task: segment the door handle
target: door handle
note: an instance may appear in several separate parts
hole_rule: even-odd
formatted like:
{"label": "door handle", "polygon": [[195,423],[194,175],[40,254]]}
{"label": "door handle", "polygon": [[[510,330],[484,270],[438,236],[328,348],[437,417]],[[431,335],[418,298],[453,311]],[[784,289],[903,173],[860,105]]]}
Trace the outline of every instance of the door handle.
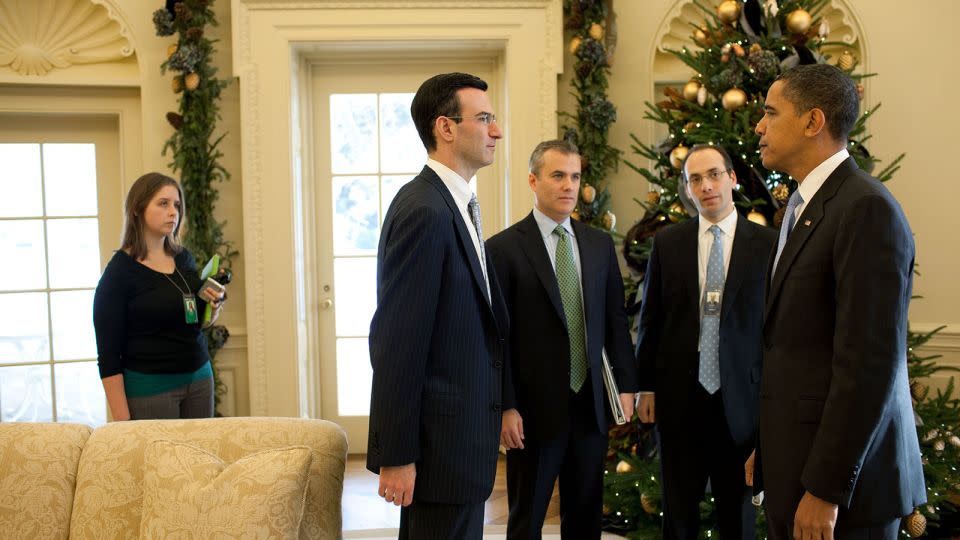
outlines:
{"label": "door handle", "polygon": [[332,299],[327,298],[320,303],[320,307],[323,309],[328,309],[332,307],[333,303]]}

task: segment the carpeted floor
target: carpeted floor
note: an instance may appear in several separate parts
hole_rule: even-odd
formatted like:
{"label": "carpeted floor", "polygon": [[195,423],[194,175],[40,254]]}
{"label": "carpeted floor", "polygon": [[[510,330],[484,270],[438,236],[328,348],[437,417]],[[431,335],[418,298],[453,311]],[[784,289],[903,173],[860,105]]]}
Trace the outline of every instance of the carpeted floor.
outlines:
{"label": "carpeted floor", "polygon": [[[344,539],[387,540],[396,540],[397,536],[397,529],[372,529],[370,530],[356,530],[344,532]],[[501,540],[505,538],[506,525],[489,525],[484,528],[483,540]],[[543,531],[543,540],[560,540],[559,525],[545,525]],[[611,540],[622,539],[623,537],[607,533],[603,533],[602,540]]]}

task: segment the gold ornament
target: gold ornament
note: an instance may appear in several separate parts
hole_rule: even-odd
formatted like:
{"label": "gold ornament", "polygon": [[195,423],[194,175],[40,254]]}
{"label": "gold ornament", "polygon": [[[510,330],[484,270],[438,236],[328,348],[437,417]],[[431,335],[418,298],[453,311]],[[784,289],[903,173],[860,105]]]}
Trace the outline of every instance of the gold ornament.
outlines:
{"label": "gold ornament", "polygon": [[766,217],[762,214],[754,210],[747,215],[747,219],[752,222],[756,223],[760,225],[764,226],[768,225]]}
{"label": "gold ornament", "polygon": [[671,222],[678,222],[681,216],[686,215],[686,213],[682,205],[678,202],[674,202],[669,208],[669,212],[668,216]]}
{"label": "gold ornament", "polygon": [[659,191],[649,191],[647,194],[647,202],[653,205],[657,205],[659,203],[661,195]]}
{"label": "gold ornament", "polygon": [[177,52],[178,48],[177,44],[172,44],[168,46],[167,51],[167,55],[169,59],[173,54]]}
{"label": "gold ornament", "polygon": [[951,435],[948,440],[948,441],[951,445],[955,447],[960,448],[960,438],[956,435]]}
{"label": "gold ornament", "polygon": [[603,216],[602,220],[604,228],[611,231],[615,228],[616,222],[616,216],[610,211],[606,211]]}
{"label": "gold ornament", "polygon": [[186,89],[192,91],[197,89],[200,83],[200,76],[196,73],[188,73],[184,78],[184,82]]}
{"label": "gold ornament", "polygon": [[175,76],[171,81],[171,85],[173,93],[178,93],[182,92],[183,88],[183,78],[180,76]]}
{"label": "gold ornament", "polygon": [[722,104],[723,108],[729,111],[734,111],[742,107],[747,102],[747,94],[742,90],[738,88],[732,88],[724,93],[722,97]]}
{"label": "gold ornament", "polygon": [[695,130],[697,126],[693,121],[689,122],[684,125],[684,129],[688,132]]}
{"label": "gold ornament", "polygon": [[837,66],[846,71],[850,71],[855,67],[856,63],[856,58],[850,51],[846,50],[841,53],[841,54],[838,60]]}
{"label": "gold ornament", "polygon": [[787,15],[786,22],[787,28],[791,33],[800,34],[807,32],[812,24],[812,17],[809,12],[802,9],[797,9]]}
{"label": "gold ornament", "polygon": [[781,204],[785,203],[788,199],[790,194],[789,189],[786,184],[780,184],[773,188],[772,193],[777,202]]}
{"label": "gold ornament", "polygon": [[749,48],[749,52],[751,55],[756,54],[762,51],[762,47],[757,43],[753,43]]}
{"label": "gold ornament", "polygon": [[641,505],[644,511],[649,514],[654,514],[657,512],[657,508],[652,498],[645,493],[641,494]]}
{"label": "gold ornament", "polygon": [[705,45],[709,45],[709,37],[704,29],[699,28],[695,30],[693,37],[694,41],[700,44]]}
{"label": "gold ornament", "polygon": [[925,435],[924,440],[925,442],[929,442],[937,438],[940,434],[938,430],[934,429],[932,429]]}
{"label": "gold ornament", "polygon": [[726,24],[733,24],[739,17],[741,3],[735,0],[725,0],[719,4],[716,9],[717,15],[720,20]]}
{"label": "gold ornament", "polygon": [[585,184],[582,189],[582,193],[581,196],[583,201],[588,204],[592,204],[595,199],[596,195],[596,189],[592,186],[588,184]]}
{"label": "gold ornament", "polygon": [[737,43],[733,43],[731,47],[735,55],[739,57],[744,57],[746,53],[742,46],[741,45]]}
{"label": "gold ornament", "polygon": [[689,152],[689,149],[681,144],[673,149],[669,154],[669,158],[671,165],[675,168],[680,169],[685,159]]}
{"label": "gold ornament", "polygon": [[569,46],[569,51],[571,54],[575,54],[577,50],[578,50],[582,43],[582,37],[576,36],[571,39]]}
{"label": "gold ornament", "polygon": [[945,449],[945,442],[942,440],[938,440],[934,442],[933,447],[935,451],[939,453],[944,451]]}
{"label": "gold ornament", "polygon": [[575,210],[571,214],[571,218],[576,220],[579,221],[581,220],[581,217],[579,212]]}
{"label": "gold ornament", "polygon": [[707,91],[705,86],[701,86],[698,91],[697,97],[697,101],[700,106],[704,106],[706,102],[707,96]]}
{"label": "gold ornament", "polygon": [[633,467],[628,461],[622,460],[616,465],[616,472],[619,474],[624,474],[633,471]]}
{"label": "gold ornament", "polygon": [[729,53],[722,53],[721,58],[721,62],[724,63],[728,63],[730,59],[730,57]]}
{"label": "gold ornament", "polygon": [[683,86],[682,92],[684,99],[689,101],[693,101],[697,98],[697,94],[701,86],[699,82],[694,79],[692,79]]}
{"label": "gold ornament", "polygon": [[926,530],[927,520],[917,509],[914,512],[905,518],[906,528],[911,537],[916,538],[922,536]]}
{"label": "gold ornament", "polygon": [[600,41],[604,36],[604,27],[597,23],[592,23],[588,31],[590,37],[595,40]]}

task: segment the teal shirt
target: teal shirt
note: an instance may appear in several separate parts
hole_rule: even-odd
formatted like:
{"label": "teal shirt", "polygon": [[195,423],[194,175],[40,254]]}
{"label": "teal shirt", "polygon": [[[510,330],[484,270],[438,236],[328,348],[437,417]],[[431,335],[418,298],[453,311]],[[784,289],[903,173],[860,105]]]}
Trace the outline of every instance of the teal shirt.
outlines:
{"label": "teal shirt", "polygon": [[129,397],[145,397],[160,394],[189,384],[204,379],[213,377],[211,364],[209,361],[195,371],[184,373],[162,374],[155,374],[145,373],[123,369],[125,394]]}

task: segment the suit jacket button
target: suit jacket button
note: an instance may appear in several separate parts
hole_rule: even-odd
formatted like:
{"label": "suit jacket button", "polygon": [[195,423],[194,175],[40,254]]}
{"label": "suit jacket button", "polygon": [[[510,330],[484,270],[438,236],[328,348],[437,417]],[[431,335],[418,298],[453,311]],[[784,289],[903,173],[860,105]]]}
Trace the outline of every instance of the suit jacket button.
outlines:
{"label": "suit jacket button", "polygon": [[502,367],[502,361],[498,360],[497,359],[494,363],[494,367],[499,369],[500,368]]}

